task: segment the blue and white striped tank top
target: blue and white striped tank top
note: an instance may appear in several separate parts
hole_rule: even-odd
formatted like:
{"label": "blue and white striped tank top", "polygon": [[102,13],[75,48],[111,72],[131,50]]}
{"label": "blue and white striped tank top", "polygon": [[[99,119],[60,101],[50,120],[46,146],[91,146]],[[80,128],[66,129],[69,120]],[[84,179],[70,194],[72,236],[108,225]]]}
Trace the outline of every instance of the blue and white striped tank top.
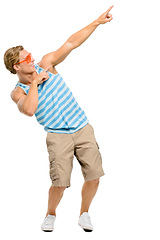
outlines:
{"label": "blue and white striped tank top", "polygon": [[[44,130],[48,132],[63,133],[73,133],[77,131],[82,128],[89,122],[84,111],[80,107],[76,101],[72,93],[68,87],[59,73],[55,74],[48,72],[50,78],[42,83],[43,84],[38,85],[38,107],[35,113],[35,117],[40,124],[44,126]],[[16,87],[21,87],[27,95],[29,90],[30,86],[24,84],[17,81]],[[36,71],[39,75],[39,73],[44,70],[36,64],[35,65]]]}

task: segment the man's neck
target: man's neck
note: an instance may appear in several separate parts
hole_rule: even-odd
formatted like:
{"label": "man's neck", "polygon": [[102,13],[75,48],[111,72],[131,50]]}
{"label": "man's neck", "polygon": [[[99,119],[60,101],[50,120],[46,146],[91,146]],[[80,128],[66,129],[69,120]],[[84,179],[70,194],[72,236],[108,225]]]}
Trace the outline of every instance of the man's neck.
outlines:
{"label": "man's neck", "polygon": [[19,78],[19,82],[29,86],[31,85],[33,81],[36,77],[38,75],[36,71],[34,72],[30,74],[31,73],[27,74],[21,74],[23,73],[19,74],[17,72],[17,74]]}

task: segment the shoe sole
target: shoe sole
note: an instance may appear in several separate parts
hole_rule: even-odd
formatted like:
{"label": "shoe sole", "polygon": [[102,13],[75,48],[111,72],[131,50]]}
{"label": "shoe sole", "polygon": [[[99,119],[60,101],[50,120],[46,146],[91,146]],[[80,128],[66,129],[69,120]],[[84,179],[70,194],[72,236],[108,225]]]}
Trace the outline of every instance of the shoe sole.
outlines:
{"label": "shoe sole", "polygon": [[88,229],[84,229],[84,228],[82,229],[86,232],[92,232],[94,230]]}
{"label": "shoe sole", "polygon": [[47,232],[51,232],[55,229],[43,229],[41,228],[42,231]]}
{"label": "shoe sole", "polygon": [[80,226],[82,225],[78,223],[81,228],[86,232],[92,232],[94,230],[92,229],[87,229],[82,226]]}
{"label": "shoe sole", "polygon": [[42,230],[42,231],[47,232],[52,232],[54,230],[44,230],[46,229]]}

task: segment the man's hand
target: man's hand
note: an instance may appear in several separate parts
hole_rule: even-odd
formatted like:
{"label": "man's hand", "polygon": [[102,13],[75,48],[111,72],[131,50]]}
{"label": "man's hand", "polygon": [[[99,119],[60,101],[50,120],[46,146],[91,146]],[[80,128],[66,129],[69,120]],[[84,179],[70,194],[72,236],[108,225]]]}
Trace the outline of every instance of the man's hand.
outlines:
{"label": "man's hand", "polygon": [[[112,14],[109,13],[110,11],[113,7],[113,4],[110,8],[97,19],[90,24],[74,34],[70,36],[66,42],[57,50],[48,54],[47,54],[42,58],[41,63],[43,65],[52,64],[50,65],[55,66],[63,61],[68,55],[72,50],[80,46],[83,42],[87,40],[87,39],[94,31],[100,24],[104,24],[111,21],[113,18],[112,19]],[[44,81],[40,82],[41,83]]]}
{"label": "man's hand", "polygon": [[40,84],[41,84],[49,78],[49,74],[47,73],[48,69],[52,66],[50,66],[45,69],[45,70],[38,74],[36,78],[35,79],[35,80],[38,86],[39,83]]}
{"label": "man's hand", "polygon": [[113,18],[112,19],[112,14],[109,13],[110,11],[113,7],[112,5],[107,11],[100,16],[97,20],[99,24],[104,24],[111,21]]}

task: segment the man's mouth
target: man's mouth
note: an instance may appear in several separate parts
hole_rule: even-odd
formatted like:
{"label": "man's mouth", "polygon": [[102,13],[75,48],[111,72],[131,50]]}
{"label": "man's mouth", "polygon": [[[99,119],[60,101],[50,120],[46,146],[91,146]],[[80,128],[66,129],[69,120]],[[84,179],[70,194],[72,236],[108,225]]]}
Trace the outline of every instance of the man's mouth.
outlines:
{"label": "man's mouth", "polygon": [[35,66],[33,62],[30,66],[30,67],[34,67]]}

